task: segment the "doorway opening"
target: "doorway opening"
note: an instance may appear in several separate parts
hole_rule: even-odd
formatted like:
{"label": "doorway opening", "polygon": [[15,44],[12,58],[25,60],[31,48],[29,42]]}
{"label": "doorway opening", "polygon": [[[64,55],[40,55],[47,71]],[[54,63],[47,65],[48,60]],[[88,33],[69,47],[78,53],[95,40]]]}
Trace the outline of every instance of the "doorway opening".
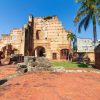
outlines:
{"label": "doorway opening", "polygon": [[35,56],[38,57],[42,57],[45,56],[43,57],[47,56],[45,54],[45,48],[41,46],[37,47],[36,46],[35,52]]}
{"label": "doorway opening", "polygon": [[60,52],[60,58],[63,59],[68,59],[69,51],[68,49],[62,49]]}

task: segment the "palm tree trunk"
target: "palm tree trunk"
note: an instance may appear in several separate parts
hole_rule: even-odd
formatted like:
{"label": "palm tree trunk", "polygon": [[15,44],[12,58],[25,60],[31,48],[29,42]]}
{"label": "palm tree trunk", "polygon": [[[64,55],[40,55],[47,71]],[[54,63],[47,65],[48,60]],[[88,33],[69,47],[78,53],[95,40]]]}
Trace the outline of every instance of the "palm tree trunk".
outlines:
{"label": "palm tree trunk", "polygon": [[96,46],[97,36],[96,25],[96,21],[94,17],[93,26],[93,32],[94,44],[94,48]]}
{"label": "palm tree trunk", "polygon": [[[93,32],[94,44],[94,53],[95,51],[96,43],[97,39],[97,35],[96,26],[96,21],[94,21],[93,26]],[[95,57],[95,52],[94,55]],[[94,59],[94,61],[95,61],[95,60]]]}

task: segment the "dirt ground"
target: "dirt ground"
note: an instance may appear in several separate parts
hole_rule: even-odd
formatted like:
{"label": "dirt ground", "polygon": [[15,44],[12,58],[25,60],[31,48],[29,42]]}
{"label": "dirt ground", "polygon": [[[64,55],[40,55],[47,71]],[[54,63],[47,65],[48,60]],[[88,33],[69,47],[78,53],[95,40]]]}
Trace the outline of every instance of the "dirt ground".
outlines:
{"label": "dirt ground", "polygon": [[11,74],[14,74],[16,71],[16,65],[8,65],[4,66],[0,66],[0,79],[5,77]]}
{"label": "dirt ground", "polygon": [[[68,73],[62,72],[64,73],[44,72],[38,72],[34,73],[30,72],[30,73],[25,74],[9,80],[4,84],[0,86],[0,100],[100,100],[100,74],[89,72],[80,72]],[[1,80],[4,76],[5,77],[10,74],[15,73],[16,68],[15,67],[14,65],[8,66],[0,67],[0,78]]]}

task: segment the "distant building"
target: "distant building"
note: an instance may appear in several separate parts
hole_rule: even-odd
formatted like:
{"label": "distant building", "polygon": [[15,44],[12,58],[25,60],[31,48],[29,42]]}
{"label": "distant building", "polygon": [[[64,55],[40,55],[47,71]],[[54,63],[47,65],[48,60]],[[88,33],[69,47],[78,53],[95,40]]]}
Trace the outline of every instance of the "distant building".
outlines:
{"label": "distant building", "polygon": [[[24,26],[23,28],[15,29],[13,29],[8,37],[10,37],[10,42],[6,42],[9,43],[11,43],[17,50],[18,48],[18,53],[20,53],[24,55],[25,56],[35,56],[39,57],[41,56],[45,56],[50,60],[64,60],[68,59],[68,55],[71,50],[71,40],[67,40],[67,34],[70,33],[71,35],[71,32],[64,29],[61,22],[58,20],[57,16],[40,17],[37,17],[29,16],[29,20],[28,21]],[[5,40],[4,39],[2,43],[4,44]],[[3,39],[3,37],[2,36],[1,40]],[[1,41],[0,42],[1,44]]]}
{"label": "distant building", "polygon": [[92,39],[84,38],[77,38],[77,52],[94,52],[93,40]]}
{"label": "distant building", "polygon": [[[94,61],[94,44],[92,39],[86,38],[77,38],[77,52],[80,54],[87,54],[91,61]],[[100,43],[97,41],[96,44],[97,45]]]}

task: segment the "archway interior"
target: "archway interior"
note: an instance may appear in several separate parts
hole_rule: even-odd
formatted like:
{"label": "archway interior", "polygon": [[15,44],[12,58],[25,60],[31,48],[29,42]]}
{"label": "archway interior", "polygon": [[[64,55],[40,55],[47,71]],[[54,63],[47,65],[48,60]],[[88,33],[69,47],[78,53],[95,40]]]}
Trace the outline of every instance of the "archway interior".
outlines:
{"label": "archway interior", "polygon": [[35,56],[40,57],[46,56],[45,55],[45,48],[43,47],[37,47],[35,51]]}

